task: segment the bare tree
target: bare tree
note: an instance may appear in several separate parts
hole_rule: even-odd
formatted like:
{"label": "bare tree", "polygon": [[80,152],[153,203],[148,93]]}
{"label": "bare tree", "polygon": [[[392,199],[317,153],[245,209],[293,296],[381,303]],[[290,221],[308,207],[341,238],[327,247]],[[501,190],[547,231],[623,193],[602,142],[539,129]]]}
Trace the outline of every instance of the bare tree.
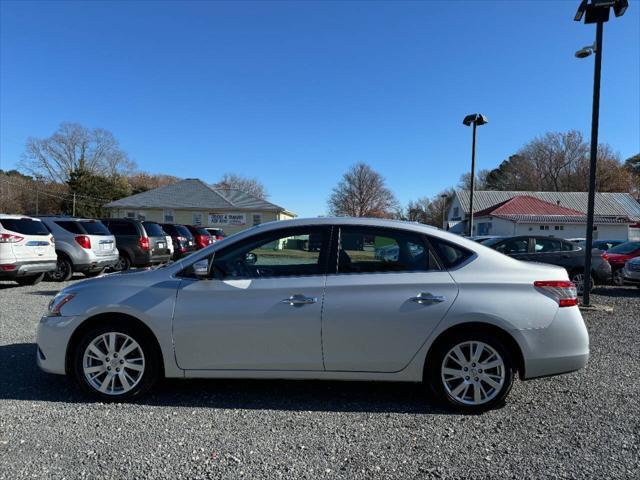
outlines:
{"label": "bare tree", "polygon": [[269,196],[266,188],[258,179],[245,177],[237,174],[229,173],[225,173],[219,182],[214,185],[217,188],[236,189],[242,191],[260,199],[265,199]]}
{"label": "bare tree", "polygon": [[431,198],[426,197],[422,197],[415,201],[410,201],[407,206],[406,211],[406,215],[402,218],[409,221],[413,221],[442,228],[443,218],[446,214],[453,197],[454,190],[450,189],[441,192]]}
{"label": "bare tree", "polygon": [[21,162],[21,167],[38,178],[45,178],[60,183],[68,182],[71,172],[81,170],[100,175],[111,176],[118,174],[127,174],[133,171],[135,164],[120,147],[112,133],[103,129],[89,129],[77,123],[62,123],[54,134],[47,138],[38,138],[28,137],[26,144],[26,149]]}
{"label": "bare tree", "polygon": [[131,193],[134,194],[146,191],[164,186],[178,182],[180,179],[174,176],[163,174],[153,174],[140,171],[128,176],[127,180],[131,188]]}
{"label": "bare tree", "polygon": [[393,193],[386,187],[384,178],[365,163],[358,163],[352,167],[344,174],[342,179],[334,189],[328,201],[329,210],[331,214],[340,216],[369,217],[391,218],[398,209],[398,203]]}
{"label": "bare tree", "polygon": [[[477,190],[484,190],[487,185],[487,179],[491,171],[487,169],[482,169],[476,173],[475,177],[475,183],[474,188]],[[470,190],[471,186],[471,174],[472,173],[468,172],[461,175],[459,183],[458,188],[466,190]]]}

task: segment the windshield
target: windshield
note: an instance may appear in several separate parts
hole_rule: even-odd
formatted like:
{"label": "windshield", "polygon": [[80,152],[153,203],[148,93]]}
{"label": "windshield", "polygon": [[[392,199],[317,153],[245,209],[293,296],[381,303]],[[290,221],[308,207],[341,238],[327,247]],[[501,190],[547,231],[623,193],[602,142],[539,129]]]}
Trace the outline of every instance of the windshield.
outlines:
{"label": "windshield", "polygon": [[613,247],[608,250],[608,253],[628,254],[633,252],[636,250],[640,249],[640,242],[627,242]]}
{"label": "windshield", "polygon": [[189,229],[182,225],[175,225],[175,228],[179,235],[184,237],[188,239],[193,239],[193,237]]}

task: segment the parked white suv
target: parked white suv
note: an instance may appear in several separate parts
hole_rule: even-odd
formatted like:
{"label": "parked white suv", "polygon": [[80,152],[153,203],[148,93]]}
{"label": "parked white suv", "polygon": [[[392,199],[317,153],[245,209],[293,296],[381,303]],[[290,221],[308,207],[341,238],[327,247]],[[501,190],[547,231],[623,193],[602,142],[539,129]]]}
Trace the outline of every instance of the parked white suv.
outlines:
{"label": "parked white suv", "polygon": [[41,281],[45,274],[56,269],[56,256],[53,237],[40,220],[20,215],[14,215],[0,214],[0,280],[14,280],[21,285],[33,285]]}
{"label": "parked white suv", "polygon": [[70,279],[74,272],[80,272],[89,277],[100,275],[105,269],[113,266],[119,261],[119,255],[115,238],[107,228],[99,220],[59,216],[39,217],[56,239],[57,269],[49,274],[53,281],[66,281]]}

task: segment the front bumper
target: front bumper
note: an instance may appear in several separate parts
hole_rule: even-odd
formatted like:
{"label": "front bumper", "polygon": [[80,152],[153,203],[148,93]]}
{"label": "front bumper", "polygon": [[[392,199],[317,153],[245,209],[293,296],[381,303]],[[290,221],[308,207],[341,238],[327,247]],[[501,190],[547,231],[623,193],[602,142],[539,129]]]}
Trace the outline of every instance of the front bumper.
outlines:
{"label": "front bumper", "polygon": [[572,372],[585,367],[589,357],[589,335],[578,306],[559,308],[553,321],[547,328],[522,330],[512,332],[520,345],[523,354],[525,367],[522,375],[523,379],[529,379]]}
{"label": "front bumper", "polygon": [[625,267],[622,271],[624,282],[627,283],[636,285],[640,285],[640,271],[632,270],[630,270],[626,265]]}
{"label": "front bumper", "polygon": [[41,319],[37,329],[37,347],[36,357],[39,368],[46,372],[56,374],[65,374],[66,353],[70,338],[73,332],[81,321],[81,317],[71,316],[58,316],[56,317],[44,316]]}
{"label": "front bumper", "polygon": [[37,274],[45,272],[50,272],[56,270],[56,259],[48,261],[40,261],[18,262],[11,264],[17,267],[13,270],[8,271],[0,270],[0,279],[14,279],[20,277]]}

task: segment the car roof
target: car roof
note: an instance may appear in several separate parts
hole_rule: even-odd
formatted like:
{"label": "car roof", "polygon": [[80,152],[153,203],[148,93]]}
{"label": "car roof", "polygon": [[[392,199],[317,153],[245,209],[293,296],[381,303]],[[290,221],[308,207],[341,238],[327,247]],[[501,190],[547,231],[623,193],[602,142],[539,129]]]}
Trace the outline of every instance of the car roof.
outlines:
{"label": "car roof", "polygon": [[6,214],[0,213],[0,219],[29,219],[31,220],[40,221],[40,219],[28,216],[28,215],[8,214]]}

